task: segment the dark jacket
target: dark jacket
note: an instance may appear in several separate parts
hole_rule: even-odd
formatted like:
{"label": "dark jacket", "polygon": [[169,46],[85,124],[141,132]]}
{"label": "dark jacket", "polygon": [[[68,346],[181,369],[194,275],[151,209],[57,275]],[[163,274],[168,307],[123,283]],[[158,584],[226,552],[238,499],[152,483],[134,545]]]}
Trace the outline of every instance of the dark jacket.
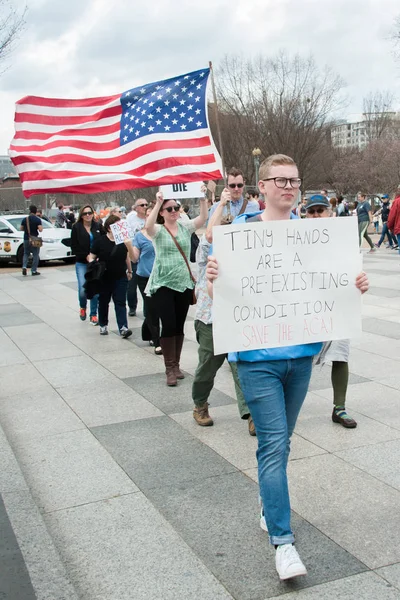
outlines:
{"label": "dark jacket", "polygon": [[87,299],[92,299],[96,295],[102,290],[102,283],[106,268],[105,262],[96,260],[88,264],[86,275],[85,273],[85,280],[84,287]]}
{"label": "dark jacket", "polygon": [[385,223],[388,221],[390,210],[390,206],[388,201],[387,203],[383,203],[381,209],[381,214],[382,222]]}
{"label": "dark jacket", "polygon": [[[79,221],[73,225],[71,233],[71,246],[72,252],[76,257],[76,261],[82,263],[87,263],[87,257],[90,252],[90,245],[91,247],[90,237],[82,222]],[[102,224],[93,220],[91,227],[91,232],[93,235],[93,241],[105,233]]]}

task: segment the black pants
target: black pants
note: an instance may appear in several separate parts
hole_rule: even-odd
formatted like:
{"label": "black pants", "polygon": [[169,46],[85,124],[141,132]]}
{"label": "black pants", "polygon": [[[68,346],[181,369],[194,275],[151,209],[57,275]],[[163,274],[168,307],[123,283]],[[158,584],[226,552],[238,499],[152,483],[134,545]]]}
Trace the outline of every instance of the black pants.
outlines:
{"label": "black pants", "polygon": [[145,318],[143,325],[142,330],[147,326],[152,340],[155,347],[160,347],[160,334],[159,317],[155,300],[153,296],[147,296],[144,291],[148,282],[148,278],[137,275],[137,284],[143,299],[143,303],[144,307],[143,310]]}
{"label": "black pants", "polygon": [[137,307],[137,277],[136,273],[137,269],[137,263],[131,263],[132,273],[132,278],[128,281],[127,292],[127,300],[130,311],[136,311]]}
{"label": "black pants", "polygon": [[108,320],[109,304],[112,297],[114,304],[116,318],[119,330],[123,327],[127,327],[126,294],[128,281],[126,277],[116,280],[107,280],[103,281],[101,290],[99,294],[99,303],[98,307],[99,325],[104,326],[108,325]]}
{"label": "black pants", "polygon": [[184,326],[190,304],[192,299],[193,289],[187,289],[183,292],[178,292],[166,287],[161,287],[154,293],[153,297],[155,301],[156,308],[162,323],[162,328],[161,337],[172,337],[184,334]]}

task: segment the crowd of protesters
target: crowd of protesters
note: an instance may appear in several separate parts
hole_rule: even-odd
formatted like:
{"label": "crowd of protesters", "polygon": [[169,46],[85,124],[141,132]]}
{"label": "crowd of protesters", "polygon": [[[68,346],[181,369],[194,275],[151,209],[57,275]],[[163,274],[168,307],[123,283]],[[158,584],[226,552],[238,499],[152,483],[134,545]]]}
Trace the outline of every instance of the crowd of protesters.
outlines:
{"label": "crowd of protesters", "polygon": [[[138,288],[143,300],[142,339],[149,342],[164,361],[167,386],[174,387],[186,376],[180,367],[186,317],[191,305],[196,304],[194,327],[198,344],[198,363],[192,383],[193,418],[200,427],[212,426],[214,422],[209,412],[209,399],[217,372],[227,359],[232,373],[240,417],[247,421],[249,434],[258,438],[257,456],[261,504],[260,527],[269,533],[270,541],[276,550],[276,568],[281,580],[307,574],[306,569],[295,547],[291,525],[287,470],[291,436],[308,389],[313,365],[330,364],[333,395],[332,421],[352,430],[358,425],[345,409],[349,374],[349,340],[344,340],[216,355],[213,346],[212,302],[214,282],[218,276],[218,263],[212,255],[213,226],[235,223],[259,223],[284,219],[341,217],[356,214],[360,246],[365,238],[373,253],[387,239],[388,248],[397,248],[400,241],[400,191],[390,207],[389,197],[383,197],[381,205],[374,214],[365,194],[359,193],[357,206],[352,209],[341,196],[329,199],[327,190],[301,199],[296,206],[301,182],[295,161],[284,155],[273,155],[260,165],[258,190],[251,189],[245,194],[243,172],[232,168],[227,175],[226,186],[220,196],[207,203],[206,188],[200,202],[200,214],[191,220],[188,208],[158,192],[152,205],[142,198],[137,200],[127,218],[132,237],[119,244],[115,242],[112,226],[125,216],[119,207],[112,210],[103,224],[90,205],[83,206],[72,228],[71,239],[72,252],[76,257],[80,320],[86,321],[89,301],[89,323],[99,326],[100,335],[108,335],[109,303],[113,299],[119,334],[124,340],[132,334],[127,318],[136,316]],[[375,246],[368,235],[369,224],[382,223],[381,237]],[[368,279],[362,272],[354,283],[362,294],[368,289]],[[193,248],[193,236],[201,227],[207,227],[200,239]],[[196,249],[196,278],[189,264]],[[31,226],[40,228],[33,218]]]}

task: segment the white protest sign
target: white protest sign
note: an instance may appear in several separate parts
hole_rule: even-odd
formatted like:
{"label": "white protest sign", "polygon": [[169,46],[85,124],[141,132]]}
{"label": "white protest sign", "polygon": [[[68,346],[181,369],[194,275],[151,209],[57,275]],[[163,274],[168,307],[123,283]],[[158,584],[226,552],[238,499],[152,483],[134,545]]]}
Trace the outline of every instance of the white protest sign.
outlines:
{"label": "white protest sign", "polygon": [[165,199],[175,199],[196,198],[200,198],[204,197],[204,192],[201,191],[202,185],[203,187],[205,182],[201,181],[200,182],[182,183],[160,186],[159,189],[163,194]]}
{"label": "white protest sign", "polygon": [[115,243],[117,245],[122,244],[127,239],[133,239],[134,234],[127,221],[128,220],[124,220],[117,221],[117,222],[109,226],[114,237]]}
{"label": "white protest sign", "polygon": [[262,222],[213,227],[213,253],[219,264],[219,275],[214,284],[213,317],[214,354],[294,345],[355,337],[361,335],[361,294],[355,286],[355,278],[361,271],[361,257],[359,249],[357,219],[320,218],[316,219],[297,219],[269,222]]}

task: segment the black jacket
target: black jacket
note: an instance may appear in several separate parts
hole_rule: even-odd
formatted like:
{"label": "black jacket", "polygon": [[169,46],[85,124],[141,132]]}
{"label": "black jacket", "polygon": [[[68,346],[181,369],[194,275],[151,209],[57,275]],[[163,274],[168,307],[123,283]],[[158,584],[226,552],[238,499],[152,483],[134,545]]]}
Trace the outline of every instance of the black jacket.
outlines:
{"label": "black jacket", "polygon": [[[76,262],[85,263],[87,262],[86,258],[90,252],[90,245],[91,247],[90,237],[82,222],[78,222],[73,225],[71,233],[71,246],[72,252],[76,257]],[[93,235],[93,241],[105,233],[102,224],[92,220],[91,231]]]}
{"label": "black jacket", "polygon": [[88,264],[86,275],[85,273],[85,280],[84,287],[86,295],[88,299],[92,299],[96,295],[102,290],[102,284],[103,278],[106,268],[105,262],[100,261],[96,260]]}
{"label": "black jacket", "polygon": [[385,223],[387,222],[389,217],[390,209],[389,203],[382,203],[381,214],[382,222]]}

